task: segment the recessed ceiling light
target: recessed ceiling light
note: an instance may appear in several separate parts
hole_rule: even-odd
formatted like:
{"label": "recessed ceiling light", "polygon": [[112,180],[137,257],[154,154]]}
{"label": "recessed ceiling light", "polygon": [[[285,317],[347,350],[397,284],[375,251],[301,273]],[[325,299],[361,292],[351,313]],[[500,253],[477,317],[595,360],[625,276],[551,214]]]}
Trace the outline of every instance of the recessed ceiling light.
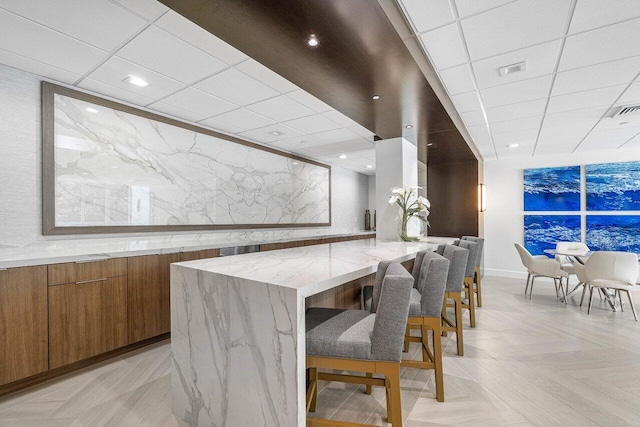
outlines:
{"label": "recessed ceiling light", "polygon": [[405,125],[406,129],[410,129],[413,128],[413,125],[406,125],[406,127]]}
{"label": "recessed ceiling light", "polygon": [[294,165],[298,165],[299,163],[295,161],[293,161],[292,164]]}
{"label": "recessed ceiling light", "polygon": [[316,47],[319,43],[319,41],[317,38],[315,34],[311,34],[307,40],[307,44],[312,47]]}
{"label": "recessed ceiling light", "polygon": [[513,144],[508,144],[507,147],[510,148],[514,148],[519,147],[520,144],[518,143],[511,143]]}
{"label": "recessed ceiling light", "polygon": [[124,81],[136,86],[141,87],[145,87],[149,85],[149,83],[143,79],[139,77],[131,75],[128,75],[124,80]]}
{"label": "recessed ceiling light", "polygon": [[370,169],[374,168],[373,167],[373,165],[365,165],[365,168]]}
{"label": "recessed ceiling light", "polygon": [[277,131],[273,131],[268,133],[274,136],[280,136],[285,134],[282,132]]}
{"label": "recessed ceiling light", "polygon": [[376,100],[380,99],[380,95],[376,95],[378,94],[372,96],[373,101],[374,100]]}
{"label": "recessed ceiling light", "polygon": [[99,113],[99,110],[98,110],[94,108],[89,107],[85,108],[85,111],[91,113]]}
{"label": "recessed ceiling light", "polygon": [[346,159],[347,157],[347,155],[345,154],[341,154],[337,157],[340,159]]}
{"label": "recessed ceiling light", "polygon": [[499,73],[502,77],[519,72],[527,71],[526,70],[526,62],[522,62],[505,66],[499,68]]}

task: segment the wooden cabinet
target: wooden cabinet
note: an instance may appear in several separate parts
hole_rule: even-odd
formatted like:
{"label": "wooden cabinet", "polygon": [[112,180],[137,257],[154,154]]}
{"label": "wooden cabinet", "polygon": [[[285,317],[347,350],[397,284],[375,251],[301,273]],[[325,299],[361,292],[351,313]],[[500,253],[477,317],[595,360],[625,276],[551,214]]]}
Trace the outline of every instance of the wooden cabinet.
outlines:
{"label": "wooden cabinet", "polygon": [[[49,283],[49,368],[52,369],[91,357],[127,345],[127,260],[122,258],[110,260],[82,263],[72,263],[50,266]],[[75,278],[75,282],[60,284],[55,283]]]}
{"label": "wooden cabinet", "polygon": [[141,341],[170,331],[170,263],[181,262],[181,254],[176,254],[141,256],[128,258],[128,330],[130,343]]}
{"label": "wooden cabinet", "polygon": [[36,267],[14,268],[0,271],[0,385],[16,381],[46,371],[48,367],[47,292],[47,266],[37,266]]}
{"label": "wooden cabinet", "polygon": [[220,249],[209,249],[207,250],[203,250],[187,252],[181,252],[180,254],[182,262],[195,260],[211,258],[220,257]]}

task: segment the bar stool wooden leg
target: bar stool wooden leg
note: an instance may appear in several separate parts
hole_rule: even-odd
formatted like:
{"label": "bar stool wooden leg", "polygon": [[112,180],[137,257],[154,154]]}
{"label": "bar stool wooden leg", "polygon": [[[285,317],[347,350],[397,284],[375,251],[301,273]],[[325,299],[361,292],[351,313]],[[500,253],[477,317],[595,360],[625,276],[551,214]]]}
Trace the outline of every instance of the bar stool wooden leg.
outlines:
{"label": "bar stool wooden leg", "polygon": [[315,412],[316,410],[317,397],[318,387],[318,372],[317,368],[309,368],[309,387],[307,395],[307,412]]}
{"label": "bar stool wooden leg", "polygon": [[465,293],[467,297],[468,303],[467,307],[469,308],[470,318],[470,326],[474,329],[476,325],[475,312],[475,300],[473,290],[473,277],[464,277],[465,289]]}
{"label": "bar stool wooden leg", "polygon": [[456,323],[455,327],[456,327],[457,354],[460,356],[464,356],[463,336],[462,313],[462,308],[461,293],[454,293],[450,296],[454,301],[454,306]]}
{"label": "bar stool wooden leg", "polygon": [[[367,384],[365,394],[370,395],[371,395],[372,391],[372,386],[369,384]],[[373,377],[373,374],[369,372],[367,372],[366,375],[366,377],[371,378]]]}
{"label": "bar stool wooden leg", "polygon": [[400,371],[398,366],[394,366],[388,365],[379,371],[384,374],[388,385],[387,390],[388,405],[387,420],[394,426],[402,426],[402,410],[401,405],[400,382]]}
{"label": "bar stool wooden leg", "polygon": [[409,337],[411,336],[411,330],[410,325],[407,325],[405,333],[405,338],[403,352],[405,352],[405,353],[409,351],[409,342],[410,342],[408,338]]}
{"label": "bar stool wooden leg", "polygon": [[477,303],[478,307],[482,307],[482,302],[481,281],[481,277],[480,270],[479,266],[476,266],[475,276],[476,278],[476,287],[475,291],[477,294]]}

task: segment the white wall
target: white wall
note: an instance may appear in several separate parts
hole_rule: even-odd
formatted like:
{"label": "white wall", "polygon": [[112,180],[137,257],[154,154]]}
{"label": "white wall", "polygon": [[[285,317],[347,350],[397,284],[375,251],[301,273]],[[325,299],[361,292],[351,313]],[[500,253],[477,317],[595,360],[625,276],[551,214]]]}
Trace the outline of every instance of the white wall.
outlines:
{"label": "white wall", "polygon": [[[41,232],[41,206],[42,200],[41,167],[41,112],[40,77],[23,71],[0,65],[0,248],[21,247],[58,240],[79,239],[95,239],[130,236],[133,241],[142,234],[95,235],[75,236],[43,236]],[[334,166],[332,170],[332,226],[309,230],[310,233],[322,234],[355,232],[364,230],[364,213],[368,206],[368,176]],[[286,229],[271,229],[264,231],[264,238],[268,239],[274,236],[282,238],[286,237]],[[235,240],[243,232],[232,231],[208,232],[204,231],[196,234],[208,234],[227,235]],[[143,233],[145,237],[152,235],[194,234],[190,233]],[[255,229],[251,235],[257,235]]]}
{"label": "white wall", "polygon": [[614,151],[597,151],[585,153],[560,155],[541,156],[493,161],[484,161],[484,182],[487,187],[487,210],[484,214],[484,235],[486,239],[484,253],[484,268],[485,274],[512,277],[526,277],[526,272],[514,247],[515,242],[523,244],[524,236],[523,223],[524,219],[523,200],[523,169],[551,167],[640,160],[640,150],[634,149],[621,150]]}

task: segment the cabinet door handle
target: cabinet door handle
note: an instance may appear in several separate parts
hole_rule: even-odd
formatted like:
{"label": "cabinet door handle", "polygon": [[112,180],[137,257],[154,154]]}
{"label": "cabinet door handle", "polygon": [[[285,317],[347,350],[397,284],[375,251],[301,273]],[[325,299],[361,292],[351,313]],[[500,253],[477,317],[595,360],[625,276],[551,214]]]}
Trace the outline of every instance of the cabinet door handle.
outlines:
{"label": "cabinet door handle", "polygon": [[79,281],[75,282],[76,285],[81,284],[96,282],[102,281],[106,281],[108,278],[104,277],[106,278],[93,279],[91,280]]}

